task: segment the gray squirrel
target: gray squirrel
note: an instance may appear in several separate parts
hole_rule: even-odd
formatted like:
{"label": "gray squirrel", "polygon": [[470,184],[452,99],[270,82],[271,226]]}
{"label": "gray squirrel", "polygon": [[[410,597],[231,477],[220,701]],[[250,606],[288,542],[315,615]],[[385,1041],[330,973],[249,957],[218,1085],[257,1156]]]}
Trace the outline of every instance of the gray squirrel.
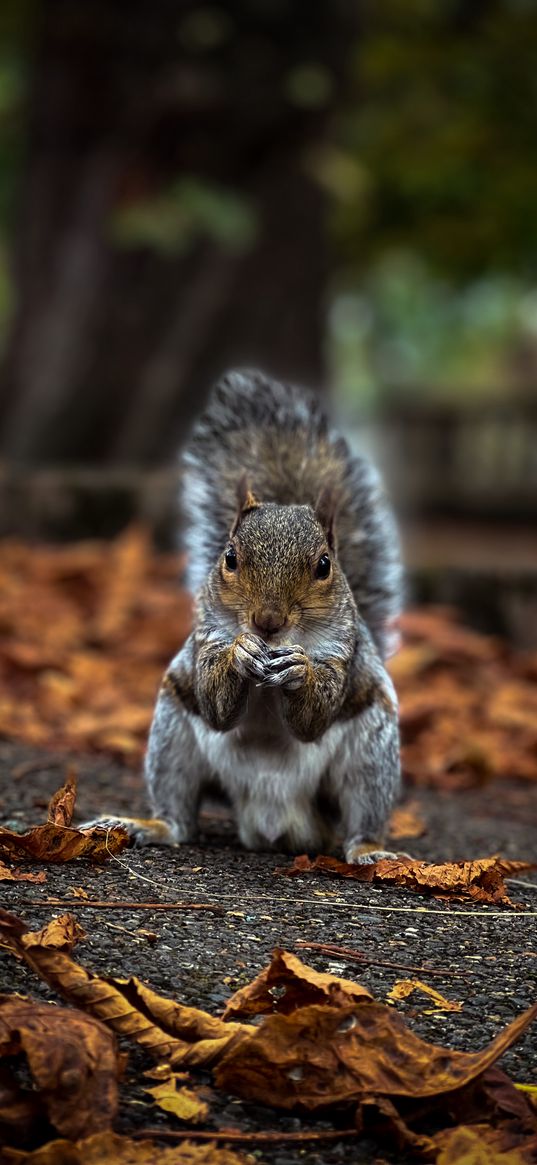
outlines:
{"label": "gray squirrel", "polygon": [[384,830],[401,785],[396,691],[383,665],[401,599],[401,568],[396,527],[376,472],[366,459],[352,455],[345,439],[332,431],[319,399],[304,390],[281,384],[258,372],[231,372],[219,380],[183,454],[182,505],[186,520],[187,582],[195,597],[194,629],[166,671],[158,697],[148,742],[145,776],[154,818],[120,819],[136,844],[174,844],[195,840],[200,802],[205,792],[217,788],[233,807],[241,842],[247,848],[318,852],[341,840],[346,861],[365,862],[384,856]]}

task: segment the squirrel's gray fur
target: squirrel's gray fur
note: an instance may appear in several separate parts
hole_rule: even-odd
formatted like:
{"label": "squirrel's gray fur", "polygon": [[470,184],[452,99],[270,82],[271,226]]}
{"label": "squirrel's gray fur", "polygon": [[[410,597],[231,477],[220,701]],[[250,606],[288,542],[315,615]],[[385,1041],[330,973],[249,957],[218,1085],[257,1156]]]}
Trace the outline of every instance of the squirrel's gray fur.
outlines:
{"label": "squirrel's gray fur", "polygon": [[396,528],[376,473],[366,460],[352,455],[345,440],[332,431],[317,397],[279,383],[257,372],[232,372],[219,382],[184,451],[183,500],[189,583],[196,601],[193,631],[167,670],[157,701],[147,750],[146,779],[154,816],[151,820],[123,822],[139,844],[187,842],[195,837],[202,793],[215,786],[227,796],[235,812],[240,839],[246,847],[316,850],[342,840],[347,861],[365,861],[381,853],[386,822],[399,789],[398,701],[383,662],[400,603],[401,575]]}

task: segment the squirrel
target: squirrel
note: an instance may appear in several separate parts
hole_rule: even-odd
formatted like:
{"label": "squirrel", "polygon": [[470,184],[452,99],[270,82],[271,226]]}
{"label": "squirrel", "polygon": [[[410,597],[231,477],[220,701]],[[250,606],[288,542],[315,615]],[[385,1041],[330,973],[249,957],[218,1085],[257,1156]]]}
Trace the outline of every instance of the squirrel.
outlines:
{"label": "squirrel", "polygon": [[187,583],[196,598],[193,630],[165,673],[154,711],[145,764],[146,783],[155,817],[146,820],[120,819],[137,845],[186,843],[196,838],[198,810],[204,792],[217,788],[232,804],[241,843],[248,849],[275,849],[299,852],[333,848],[340,837],[347,862],[367,862],[388,855],[384,847],[384,828],[399,791],[400,773],[397,698],[384,664],[401,601],[401,568],[396,526],[376,471],[366,459],[352,454],[345,439],[332,431],[319,399],[305,390],[280,383],[259,372],[229,372],[218,383],[183,452],[182,507],[186,517]]}

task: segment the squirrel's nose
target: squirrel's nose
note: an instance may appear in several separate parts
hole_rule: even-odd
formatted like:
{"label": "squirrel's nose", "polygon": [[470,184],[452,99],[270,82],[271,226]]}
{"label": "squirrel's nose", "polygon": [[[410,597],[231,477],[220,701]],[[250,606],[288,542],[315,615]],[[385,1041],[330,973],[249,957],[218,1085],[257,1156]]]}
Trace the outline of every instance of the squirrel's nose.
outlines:
{"label": "squirrel's nose", "polygon": [[286,624],[287,620],[285,615],[271,609],[264,609],[259,611],[254,612],[252,621],[255,629],[262,635],[271,635],[282,629]]}

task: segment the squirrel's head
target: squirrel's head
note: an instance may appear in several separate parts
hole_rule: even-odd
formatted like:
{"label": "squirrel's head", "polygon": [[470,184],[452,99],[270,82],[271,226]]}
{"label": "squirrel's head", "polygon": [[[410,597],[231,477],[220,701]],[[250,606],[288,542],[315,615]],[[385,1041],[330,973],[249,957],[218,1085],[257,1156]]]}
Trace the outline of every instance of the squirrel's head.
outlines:
{"label": "squirrel's head", "polygon": [[337,499],[333,491],[323,490],[315,508],[307,505],[283,505],[259,502],[243,478],[239,484],[237,514],[217,568],[217,585],[220,601],[230,615],[235,616],[238,626],[251,629],[268,641],[297,640],[301,635],[313,641],[326,629],[326,620],[350,593],[337,560],[335,529]]}

